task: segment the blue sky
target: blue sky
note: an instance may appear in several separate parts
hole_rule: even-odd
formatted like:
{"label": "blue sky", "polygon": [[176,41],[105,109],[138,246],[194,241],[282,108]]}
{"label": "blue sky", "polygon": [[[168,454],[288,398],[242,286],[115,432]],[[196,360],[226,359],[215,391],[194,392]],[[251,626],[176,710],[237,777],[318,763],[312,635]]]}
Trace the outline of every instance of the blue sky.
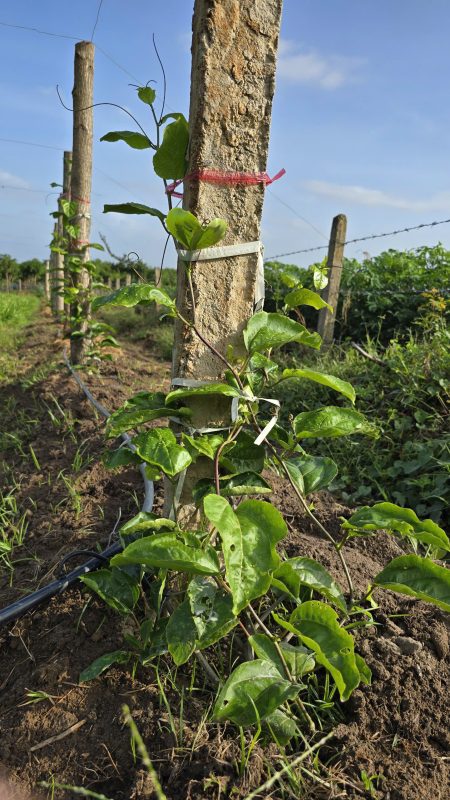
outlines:
{"label": "blue sky", "polygon": [[[284,7],[268,170],[271,175],[284,166],[288,174],[266,192],[262,232],[267,256],[322,245],[327,241],[332,218],[337,212],[348,215],[348,239],[450,217],[450,143],[449,50],[450,2],[441,0],[284,0]],[[9,252],[20,260],[35,256],[46,258],[55,198],[48,185],[61,180],[62,150],[71,148],[71,115],[61,107],[55,89],[57,83],[68,105],[71,100],[74,40],[43,35],[0,25],[0,252]],[[94,38],[96,45],[95,100],[123,104],[146,122],[146,107],[139,103],[128,84],[157,79],[157,91],[161,89],[160,73],[150,41],[153,33],[167,69],[169,109],[188,113],[190,68],[190,31],[193,0],[104,0]],[[100,136],[109,130],[130,128],[128,118],[117,109],[102,107],[95,110],[95,130],[92,240],[104,233],[116,253],[135,251],[149,264],[159,263],[163,241],[156,220],[102,214],[103,203],[134,200],[164,207],[160,187],[151,170],[149,151],[134,151],[121,144],[99,143]],[[99,0],[78,0],[77,5],[49,0],[19,0],[1,7],[0,22],[37,28],[90,40]],[[349,246],[346,255],[360,257],[365,250],[373,255],[389,247],[404,249],[441,242],[450,249],[450,224]],[[306,265],[323,257],[325,252],[287,257],[286,262]],[[8,138],[47,146],[35,147],[3,140]],[[171,250],[166,263],[176,264]]]}

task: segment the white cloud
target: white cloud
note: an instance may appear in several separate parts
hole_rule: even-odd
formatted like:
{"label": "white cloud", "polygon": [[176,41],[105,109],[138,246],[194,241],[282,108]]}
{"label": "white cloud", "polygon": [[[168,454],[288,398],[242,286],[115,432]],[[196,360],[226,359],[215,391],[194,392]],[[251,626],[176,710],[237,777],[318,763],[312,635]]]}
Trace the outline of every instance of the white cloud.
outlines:
{"label": "white cloud", "polygon": [[281,40],[279,50],[279,57],[277,73],[279,77],[297,83],[315,86],[327,90],[334,90],[348,84],[358,82],[361,78],[361,68],[366,63],[364,59],[344,56],[324,56],[313,50],[302,52],[298,45],[288,40]]}
{"label": "white cloud", "polygon": [[26,181],[18,176],[3,170],[0,170],[0,184],[15,188],[22,189],[30,188],[30,184]]}
{"label": "white cloud", "polygon": [[416,200],[394,195],[378,189],[373,189],[356,185],[344,185],[315,180],[310,180],[303,183],[305,188],[314,194],[357,205],[385,207],[422,212],[437,210],[450,211],[450,191],[439,192],[424,200]]}

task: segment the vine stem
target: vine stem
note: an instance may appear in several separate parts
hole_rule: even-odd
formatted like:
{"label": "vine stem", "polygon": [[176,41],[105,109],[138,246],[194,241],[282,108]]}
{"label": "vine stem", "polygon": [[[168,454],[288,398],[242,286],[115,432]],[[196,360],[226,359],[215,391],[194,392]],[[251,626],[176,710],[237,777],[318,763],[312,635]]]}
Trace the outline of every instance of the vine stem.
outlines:
{"label": "vine stem", "polygon": [[230,444],[239,434],[243,427],[244,426],[240,425],[233,430],[225,441],[221,444],[217,450],[214,461],[214,468],[215,484],[216,492],[220,497],[220,482],[219,465],[220,457],[226,445]]}
{"label": "vine stem", "polygon": [[[342,552],[339,548],[337,543],[332,535],[315,516],[311,511],[305,499],[295,484],[286,466],[273,445],[266,439],[267,445],[276,461],[283,471],[306,513],[332,545],[336,552],[340,561],[345,574],[349,590],[350,598],[351,603],[354,593],[354,588],[351,576],[345,559]],[[251,412],[254,424],[258,431],[262,432],[253,410]]]}

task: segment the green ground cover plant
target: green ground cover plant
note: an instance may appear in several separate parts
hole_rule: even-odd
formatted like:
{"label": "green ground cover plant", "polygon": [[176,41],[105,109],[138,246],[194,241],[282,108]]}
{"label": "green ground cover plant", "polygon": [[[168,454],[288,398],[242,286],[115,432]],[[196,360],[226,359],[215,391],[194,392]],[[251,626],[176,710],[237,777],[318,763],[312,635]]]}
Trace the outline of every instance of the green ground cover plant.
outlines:
{"label": "green ground cover plant", "polygon": [[13,355],[17,348],[19,340],[25,326],[31,322],[37,313],[40,305],[40,299],[35,294],[15,293],[0,293],[0,381],[11,379],[15,372]]}

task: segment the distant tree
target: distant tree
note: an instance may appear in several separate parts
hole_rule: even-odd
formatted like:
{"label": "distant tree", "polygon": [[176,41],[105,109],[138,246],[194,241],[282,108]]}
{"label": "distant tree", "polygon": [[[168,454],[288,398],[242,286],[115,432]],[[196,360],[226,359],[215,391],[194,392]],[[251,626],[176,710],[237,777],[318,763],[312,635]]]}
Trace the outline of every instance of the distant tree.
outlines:
{"label": "distant tree", "polygon": [[11,283],[18,278],[19,274],[19,266],[16,260],[8,254],[0,254],[0,280],[6,283],[6,287],[8,290]]}
{"label": "distant tree", "polygon": [[19,277],[23,280],[30,280],[32,277],[36,280],[42,280],[45,272],[45,262],[36,258],[21,262],[18,266],[18,271]]}

